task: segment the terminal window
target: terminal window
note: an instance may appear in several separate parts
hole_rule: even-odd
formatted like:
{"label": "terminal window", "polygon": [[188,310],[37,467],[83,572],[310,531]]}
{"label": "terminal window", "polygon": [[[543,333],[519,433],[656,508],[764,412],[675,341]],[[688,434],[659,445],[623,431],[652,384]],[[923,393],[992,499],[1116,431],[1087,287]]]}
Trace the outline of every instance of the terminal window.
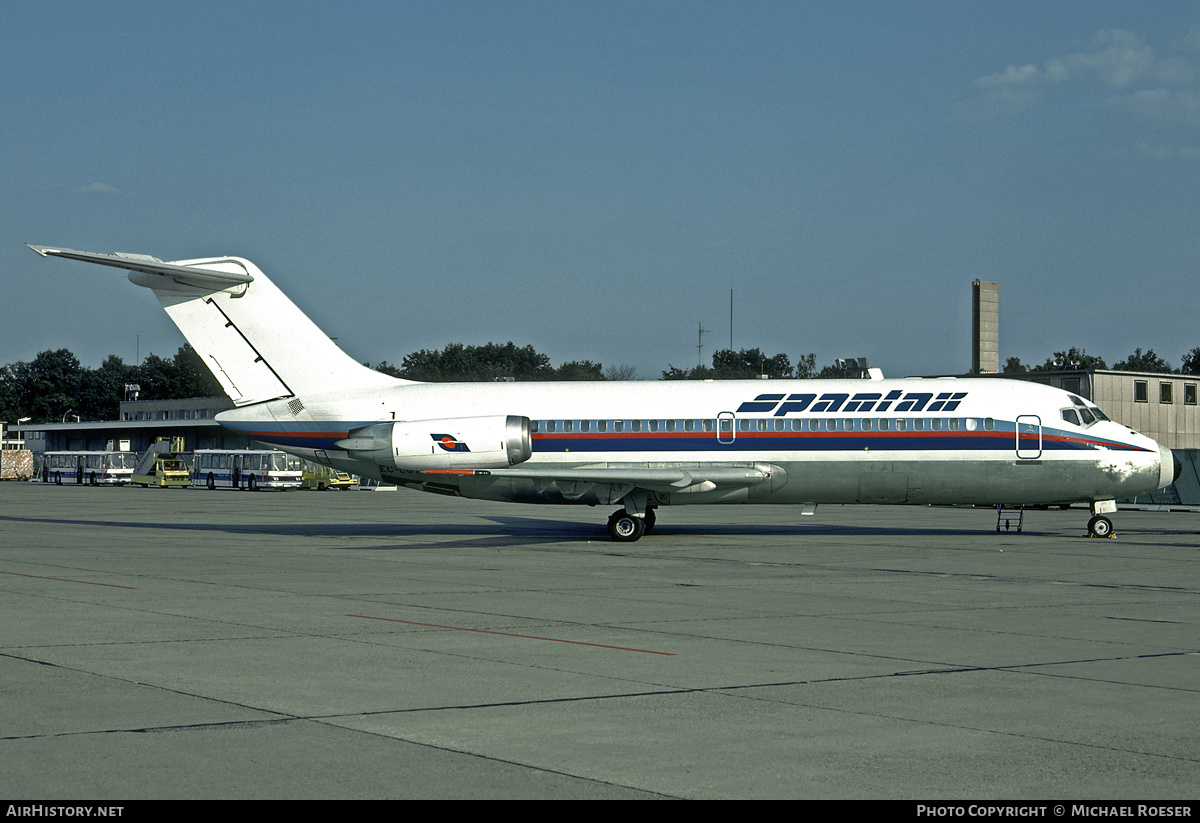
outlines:
{"label": "terminal window", "polygon": [[1185,405],[1197,405],[1197,384],[1184,384],[1184,401]]}
{"label": "terminal window", "polygon": [[1147,381],[1134,381],[1134,398],[1135,402],[1145,403],[1148,402],[1148,385]]}
{"label": "terminal window", "polygon": [[1160,385],[1160,404],[1173,404],[1173,384],[1168,382],[1162,382]]}

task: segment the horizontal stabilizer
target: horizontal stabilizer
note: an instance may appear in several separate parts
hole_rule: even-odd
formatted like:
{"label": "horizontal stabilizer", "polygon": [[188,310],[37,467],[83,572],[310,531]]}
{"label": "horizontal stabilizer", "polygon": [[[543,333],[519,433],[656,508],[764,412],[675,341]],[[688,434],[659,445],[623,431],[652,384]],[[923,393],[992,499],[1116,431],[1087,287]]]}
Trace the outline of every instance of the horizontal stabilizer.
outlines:
{"label": "horizontal stabilizer", "polygon": [[101,254],[27,244],[34,251],[43,257],[53,256],[110,266],[165,278],[165,282],[156,282],[158,278],[134,280],[140,285],[156,288],[171,290],[171,284],[190,287],[197,290],[212,292],[245,285],[253,281],[253,276],[245,272],[220,271],[215,269],[166,263],[149,255],[131,254]]}

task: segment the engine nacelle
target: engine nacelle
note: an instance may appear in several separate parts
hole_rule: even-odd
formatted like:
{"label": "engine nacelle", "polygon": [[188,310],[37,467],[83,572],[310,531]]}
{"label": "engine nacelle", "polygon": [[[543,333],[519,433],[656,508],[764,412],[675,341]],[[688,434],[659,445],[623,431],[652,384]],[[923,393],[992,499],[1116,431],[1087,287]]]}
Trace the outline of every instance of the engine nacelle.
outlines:
{"label": "engine nacelle", "polygon": [[532,454],[531,426],[529,418],[512,415],[389,422],[376,424],[350,432],[347,439],[338,441],[337,446],[347,451],[350,457],[386,467],[409,470],[431,470],[504,468],[528,460]]}

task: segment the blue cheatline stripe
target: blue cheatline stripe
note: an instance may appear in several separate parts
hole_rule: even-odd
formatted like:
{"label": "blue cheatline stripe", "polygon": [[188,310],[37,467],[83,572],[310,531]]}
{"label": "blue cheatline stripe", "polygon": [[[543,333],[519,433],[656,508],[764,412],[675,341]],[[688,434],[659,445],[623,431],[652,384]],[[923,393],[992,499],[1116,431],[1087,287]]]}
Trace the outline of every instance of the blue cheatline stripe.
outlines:
{"label": "blue cheatline stripe", "polygon": [[[905,432],[738,432],[733,442],[719,442],[714,433],[566,434],[539,433],[532,436],[535,452],[768,452],[807,453],[841,451],[954,451],[1013,452],[1017,446],[1012,431],[973,432]],[[1041,451],[1091,451],[1101,448],[1126,451],[1146,451],[1141,448],[1113,441],[1104,441],[1042,432]],[[1027,448],[1037,449],[1037,439],[1031,437]]]}
{"label": "blue cheatline stripe", "polygon": [[[699,432],[625,432],[587,433],[537,432],[532,435],[534,451],[543,453],[570,452],[600,453],[709,452],[717,453],[770,451],[800,453],[867,450],[897,452],[914,451],[955,451],[1006,452],[1016,450],[1014,423],[996,420],[996,429],[989,431],[944,430],[936,431],[739,431],[735,433]],[[311,449],[331,449],[352,430],[370,424],[360,421],[334,422],[314,425],[314,430],[303,431],[287,430],[273,420],[225,426],[249,437],[280,445]],[[1117,441],[1091,438],[1063,430],[1042,427],[1040,450],[1060,452],[1103,449],[1142,452],[1146,449]],[[1037,449],[1037,439],[1031,434],[1027,447],[1023,438],[1022,448]]]}

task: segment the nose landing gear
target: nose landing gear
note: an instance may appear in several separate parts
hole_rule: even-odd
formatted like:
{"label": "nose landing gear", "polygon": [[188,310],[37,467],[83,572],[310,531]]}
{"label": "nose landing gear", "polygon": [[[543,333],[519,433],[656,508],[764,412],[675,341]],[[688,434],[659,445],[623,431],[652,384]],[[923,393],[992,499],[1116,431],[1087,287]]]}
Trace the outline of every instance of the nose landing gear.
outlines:
{"label": "nose landing gear", "polygon": [[1107,538],[1112,536],[1113,530],[1113,526],[1112,522],[1109,518],[1102,515],[1095,515],[1088,521],[1088,536],[1094,538]]}
{"label": "nose landing gear", "polygon": [[1088,523],[1088,531],[1087,536],[1091,538],[1108,538],[1113,536],[1113,523],[1106,514],[1116,512],[1116,502],[1112,500],[1094,501],[1090,506],[1092,516]]}

